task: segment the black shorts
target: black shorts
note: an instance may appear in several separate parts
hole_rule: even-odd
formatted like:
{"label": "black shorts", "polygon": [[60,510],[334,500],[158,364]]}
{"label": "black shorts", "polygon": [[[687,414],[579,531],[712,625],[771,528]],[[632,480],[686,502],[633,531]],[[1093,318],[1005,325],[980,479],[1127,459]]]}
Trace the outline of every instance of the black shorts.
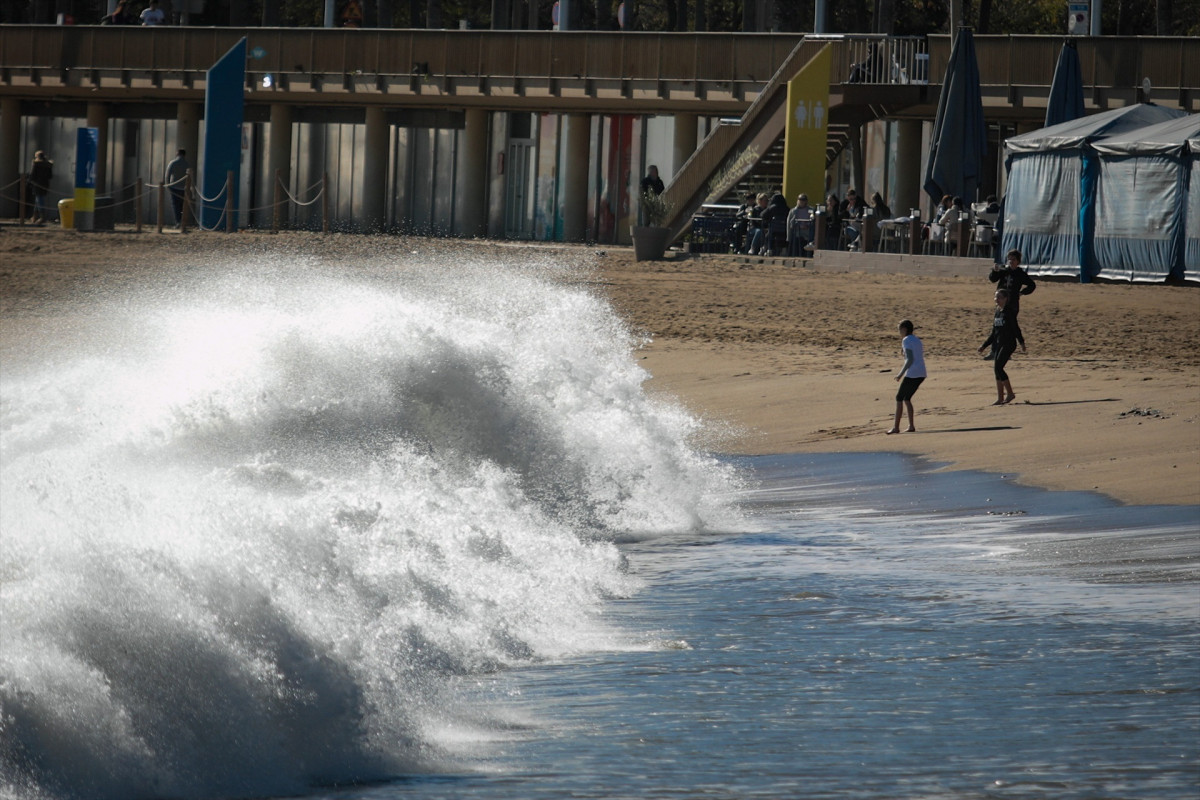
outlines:
{"label": "black shorts", "polygon": [[911,399],[925,378],[921,377],[914,378],[906,377],[902,379],[896,398],[898,402]]}

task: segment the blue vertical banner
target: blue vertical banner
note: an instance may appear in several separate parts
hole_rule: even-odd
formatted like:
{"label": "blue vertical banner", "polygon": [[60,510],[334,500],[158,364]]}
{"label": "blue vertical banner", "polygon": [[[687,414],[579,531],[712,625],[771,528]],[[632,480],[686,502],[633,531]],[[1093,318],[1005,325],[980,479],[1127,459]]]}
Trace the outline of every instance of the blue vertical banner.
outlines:
{"label": "blue vertical banner", "polygon": [[77,131],[74,194],[74,229],[90,231],[94,226],[95,194],[99,136],[99,128],[89,127],[79,127]]}
{"label": "blue vertical banner", "polygon": [[[246,69],[247,41],[243,38],[207,71],[204,123],[202,136],[203,146],[203,161],[201,175],[200,221],[203,227],[211,230],[227,226],[224,215],[228,197],[232,192],[232,204],[236,214],[240,176],[242,128],[244,116],[244,89]],[[233,177],[227,186],[230,172]]]}

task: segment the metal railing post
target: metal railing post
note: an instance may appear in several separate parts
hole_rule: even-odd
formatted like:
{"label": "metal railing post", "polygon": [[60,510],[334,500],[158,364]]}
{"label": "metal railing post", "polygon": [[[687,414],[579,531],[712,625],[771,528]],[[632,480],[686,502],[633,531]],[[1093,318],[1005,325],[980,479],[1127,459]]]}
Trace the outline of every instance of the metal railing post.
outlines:
{"label": "metal railing post", "polygon": [[281,210],[280,208],[282,200],[281,195],[281,169],[276,169],[275,174],[272,221],[272,233],[278,233],[280,228],[280,218]]}
{"label": "metal railing post", "polygon": [[324,172],[322,181],[322,231],[325,235],[329,233],[329,183],[328,172]]}
{"label": "metal railing post", "polygon": [[181,217],[180,222],[180,229],[181,233],[187,233],[188,229],[188,222],[191,211],[191,201],[193,189],[193,170],[189,168],[186,172],[185,181],[184,197]]}
{"label": "metal railing post", "polygon": [[225,212],[226,216],[226,233],[232,233],[236,231],[236,223],[234,215],[234,203],[233,199],[234,183],[234,171],[227,171]]}
{"label": "metal railing post", "polygon": [[139,176],[136,181],[135,210],[135,230],[138,234],[142,232],[144,208],[143,194],[144,190],[143,179]]}

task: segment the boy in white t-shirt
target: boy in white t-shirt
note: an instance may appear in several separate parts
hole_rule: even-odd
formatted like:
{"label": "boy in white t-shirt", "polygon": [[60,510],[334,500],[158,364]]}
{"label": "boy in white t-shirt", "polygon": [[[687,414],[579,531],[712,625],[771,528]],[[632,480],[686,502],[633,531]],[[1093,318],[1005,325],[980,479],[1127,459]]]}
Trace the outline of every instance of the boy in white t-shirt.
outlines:
{"label": "boy in white t-shirt", "polygon": [[922,341],[913,334],[914,324],[908,319],[899,322],[898,329],[902,337],[902,350],[905,355],[905,363],[896,375],[895,380],[901,382],[896,398],[896,409],[893,427],[885,433],[890,434],[900,433],[899,426],[903,411],[906,407],[909,424],[906,432],[915,432],[913,406],[910,400],[927,375],[924,359]]}

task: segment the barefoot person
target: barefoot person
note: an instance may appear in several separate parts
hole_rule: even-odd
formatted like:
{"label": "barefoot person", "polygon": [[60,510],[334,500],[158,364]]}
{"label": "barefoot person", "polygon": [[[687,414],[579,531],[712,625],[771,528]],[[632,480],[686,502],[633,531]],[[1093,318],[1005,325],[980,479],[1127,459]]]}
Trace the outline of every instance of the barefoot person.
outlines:
{"label": "barefoot person", "polygon": [[901,345],[905,358],[905,363],[896,375],[895,380],[901,383],[896,396],[896,406],[894,424],[887,434],[899,433],[902,412],[906,407],[909,425],[905,432],[915,432],[913,407],[911,399],[927,375],[923,352],[923,342],[913,334],[914,324],[908,319],[899,322],[898,329],[902,339]]}
{"label": "barefoot person", "polygon": [[1020,333],[1014,316],[1008,311],[1009,291],[1000,288],[995,294],[996,309],[991,334],[979,349],[980,354],[990,345],[996,344],[996,356],[994,362],[994,370],[997,388],[997,401],[992,405],[1003,405],[1012,401],[1015,397],[1009,378],[1004,368],[1019,343],[1022,353],[1026,352],[1024,342],[1019,340]]}

